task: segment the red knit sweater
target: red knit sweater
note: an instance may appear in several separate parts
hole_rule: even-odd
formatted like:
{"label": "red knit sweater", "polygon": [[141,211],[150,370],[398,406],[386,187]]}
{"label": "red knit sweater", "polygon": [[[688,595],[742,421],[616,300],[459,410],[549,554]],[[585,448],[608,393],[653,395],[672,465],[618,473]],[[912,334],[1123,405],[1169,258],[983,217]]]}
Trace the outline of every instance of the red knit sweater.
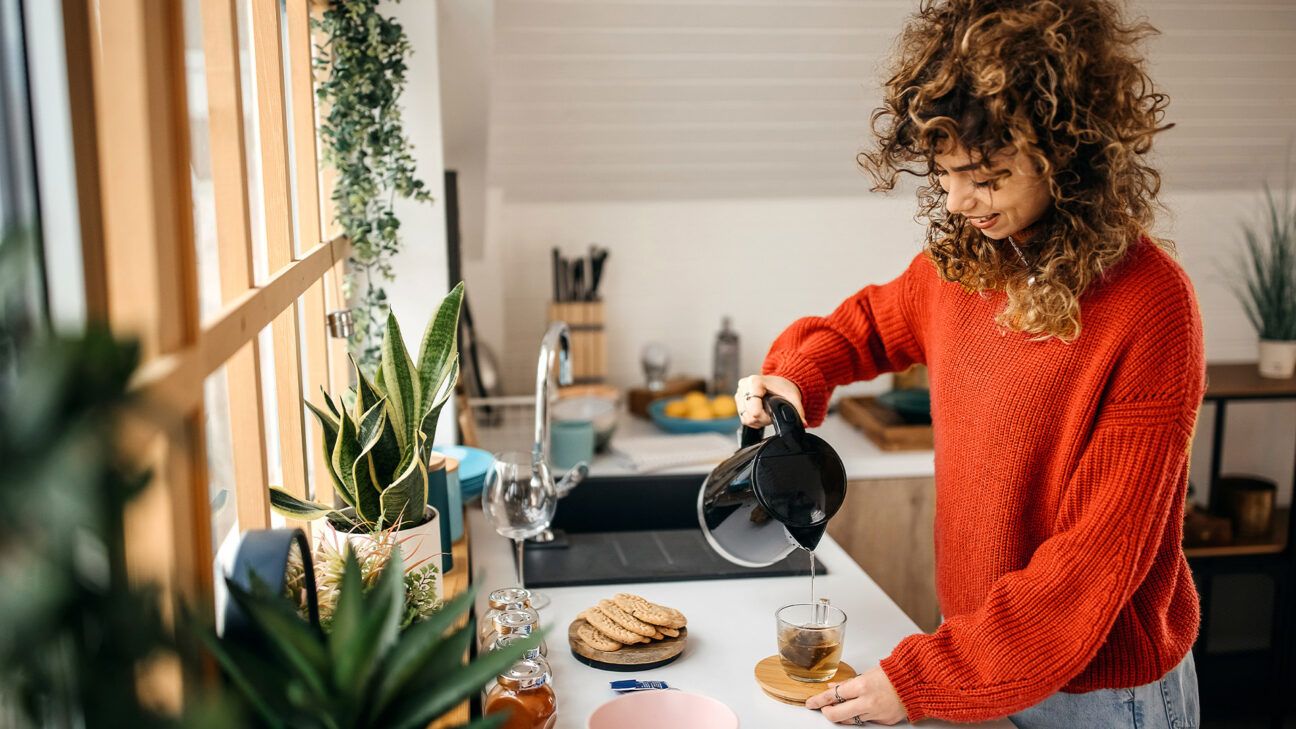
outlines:
{"label": "red knit sweater", "polygon": [[1156,680],[1180,661],[1194,642],[1199,622],[1198,597],[1180,544],[1190,445],[1206,381],[1200,314],[1190,280],[1168,253],[1145,239],[1081,297],[1082,334],[1071,344],[1001,330],[992,319],[1006,304],[1003,292],[975,294],[942,279],[924,252],[890,283],[866,286],[826,317],[801,318],[777,338],[762,372],[787,377],[800,387],[809,425],[822,422],[832,387],[925,363],[929,367],[934,433],[936,498],[935,535],[936,585],[945,620],[935,633],[907,636],[881,664],[914,722],[931,716],[956,721],[981,721],[1017,712],[1060,690],[1072,693],[1137,686]]}

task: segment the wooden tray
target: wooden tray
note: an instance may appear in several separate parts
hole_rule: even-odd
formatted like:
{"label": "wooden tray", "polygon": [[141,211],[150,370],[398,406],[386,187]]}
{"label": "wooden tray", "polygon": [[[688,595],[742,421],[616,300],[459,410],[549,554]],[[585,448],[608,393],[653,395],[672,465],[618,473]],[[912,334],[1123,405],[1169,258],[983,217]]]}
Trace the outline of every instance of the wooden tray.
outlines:
{"label": "wooden tray", "polygon": [[665,639],[649,643],[623,647],[617,651],[604,651],[593,648],[580,639],[577,632],[580,627],[587,624],[583,618],[578,618],[570,624],[568,636],[572,654],[578,661],[597,669],[624,672],[651,669],[666,665],[676,660],[683,653],[687,643],[687,628],[680,628],[678,637]]}
{"label": "wooden tray", "polygon": [[758,684],[766,694],[781,702],[801,706],[808,699],[828,689],[830,683],[840,683],[856,676],[856,671],[848,664],[844,662],[839,663],[838,671],[829,681],[818,683],[803,682],[790,678],[782,668],[778,654],[762,659],[755,667],[755,678]]}
{"label": "wooden tray", "polygon": [[844,397],[839,404],[839,410],[843,418],[860,430],[883,451],[926,450],[933,448],[932,425],[914,425],[906,423],[898,413],[880,403],[872,396]]}

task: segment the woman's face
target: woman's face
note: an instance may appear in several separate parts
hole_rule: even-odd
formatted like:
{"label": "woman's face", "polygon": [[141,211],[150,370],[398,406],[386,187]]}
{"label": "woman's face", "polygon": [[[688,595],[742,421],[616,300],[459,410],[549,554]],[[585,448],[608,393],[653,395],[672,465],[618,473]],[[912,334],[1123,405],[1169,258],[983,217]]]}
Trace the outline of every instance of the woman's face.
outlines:
{"label": "woman's face", "polygon": [[935,156],[936,171],[941,188],[947,192],[946,208],[950,213],[964,216],[969,224],[979,229],[988,239],[1001,240],[1026,228],[1041,218],[1051,205],[1051,197],[1046,180],[1040,176],[1027,156],[1016,152],[1000,152],[991,156],[989,165],[981,166],[979,157],[974,159],[966,148],[957,146]]}

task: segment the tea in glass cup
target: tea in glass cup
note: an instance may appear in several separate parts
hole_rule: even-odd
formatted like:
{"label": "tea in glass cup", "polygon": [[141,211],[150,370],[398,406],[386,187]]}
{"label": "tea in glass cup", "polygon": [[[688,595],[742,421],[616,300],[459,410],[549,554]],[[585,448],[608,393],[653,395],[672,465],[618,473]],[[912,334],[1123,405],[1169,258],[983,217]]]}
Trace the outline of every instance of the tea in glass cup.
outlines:
{"label": "tea in glass cup", "polygon": [[787,605],[776,612],[780,664],[789,677],[802,682],[826,682],[836,674],[842,653],[846,619],[845,612],[825,603]]}

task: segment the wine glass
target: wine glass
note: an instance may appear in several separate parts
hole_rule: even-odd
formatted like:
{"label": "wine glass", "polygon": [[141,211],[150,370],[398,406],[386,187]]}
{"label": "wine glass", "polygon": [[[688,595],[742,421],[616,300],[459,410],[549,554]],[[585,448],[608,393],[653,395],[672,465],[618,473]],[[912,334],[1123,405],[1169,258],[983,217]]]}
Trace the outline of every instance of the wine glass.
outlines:
{"label": "wine glass", "polygon": [[[495,462],[487,476],[482,498],[483,510],[497,532],[515,543],[518,587],[524,587],[523,558],[525,540],[540,533],[551,523],[556,509],[557,497],[556,487],[544,459],[534,459],[530,453],[507,452],[495,455]],[[549,604],[548,598],[532,591],[531,601],[533,609],[541,609]]]}

